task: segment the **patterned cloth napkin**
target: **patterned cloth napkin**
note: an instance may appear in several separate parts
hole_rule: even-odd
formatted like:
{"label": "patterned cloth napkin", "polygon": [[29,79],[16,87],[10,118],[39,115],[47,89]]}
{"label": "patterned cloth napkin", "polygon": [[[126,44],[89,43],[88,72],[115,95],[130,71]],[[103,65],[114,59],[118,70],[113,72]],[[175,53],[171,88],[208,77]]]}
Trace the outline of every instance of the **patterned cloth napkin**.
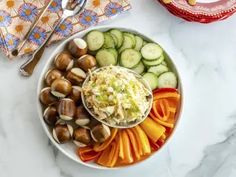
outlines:
{"label": "patterned cloth napkin", "polygon": [[[22,40],[26,34],[28,30],[30,30],[32,24],[36,19],[40,12],[50,0],[2,0],[0,3],[0,47],[5,54],[10,58],[14,58],[13,57],[10,52],[17,47]],[[112,17],[130,9],[131,8],[129,0],[88,0],[84,10],[81,14],[68,19],[62,24],[56,30],[50,42],[55,42],[72,35],[73,34],[105,20],[109,19]],[[56,21],[59,20],[62,13],[61,10],[61,0],[54,0],[49,7],[37,24],[29,38],[23,48],[20,52],[18,56],[20,56],[24,54],[31,53],[39,47],[43,42],[46,38],[48,34],[52,29]]]}

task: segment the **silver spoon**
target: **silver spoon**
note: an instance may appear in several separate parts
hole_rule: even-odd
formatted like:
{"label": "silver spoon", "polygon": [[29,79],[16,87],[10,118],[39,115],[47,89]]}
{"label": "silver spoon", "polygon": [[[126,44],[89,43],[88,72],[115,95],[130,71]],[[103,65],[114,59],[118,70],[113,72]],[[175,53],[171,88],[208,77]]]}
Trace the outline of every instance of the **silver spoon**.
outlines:
{"label": "silver spoon", "polygon": [[80,13],[84,8],[86,4],[87,0],[84,0],[78,4],[75,5],[75,0],[62,0],[62,7],[63,13],[61,18],[56,24],[53,29],[50,33],[47,38],[42,44],[34,53],[30,59],[20,67],[20,73],[24,76],[28,77],[32,75],[33,72],[35,67],[39,61],[44,52],[47,42],[49,41],[53,34],[56,28],[61,24],[69,17],[73,16]]}

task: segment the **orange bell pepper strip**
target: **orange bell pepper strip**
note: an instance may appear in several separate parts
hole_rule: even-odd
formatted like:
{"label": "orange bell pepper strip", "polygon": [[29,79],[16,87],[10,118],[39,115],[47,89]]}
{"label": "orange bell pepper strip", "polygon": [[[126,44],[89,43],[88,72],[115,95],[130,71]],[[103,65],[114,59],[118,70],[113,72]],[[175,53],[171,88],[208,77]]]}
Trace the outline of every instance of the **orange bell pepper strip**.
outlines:
{"label": "orange bell pepper strip", "polygon": [[103,151],[102,151],[100,156],[97,160],[96,163],[103,166],[108,166],[108,158],[112,147],[111,144]]}
{"label": "orange bell pepper strip", "polygon": [[117,128],[113,128],[111,131],[111,136],[104,142],[100,144],[101,143],[96,143],[93,148],[95,150],[93,151],[99,152],[105,150],[110,144],[116,136],[116,135],[118,131],[118,129]]}
{"label": "orange bell pepper strip", "polygon": [[161,147],[156,143],[158,142],[153,142],[150,138],[149,140],[152,151],[156,151]]}
{"label": "orange bell pepper strip", "polygon": [[112,143],[103,151],[101,155],[97,161],[98,164],[108,167],[113,167],[115,166],[118,159],[119,153],[119,147],[117,141],[112,141]]}
{"label": "orange bell pepper strip", "polygon": [[157,100],[153,102],[153,106],[152,107],[154,113],[156,117],[164,121],[167,121],[171,111],[173,111],[169,109],[170,107],[168,102],[167,99],[159,99],[161,100]]}
{"label": "orange bell pepper strip", "polygon": [[132,129],[129,129],[133,134],[137,143],[137,147],[138,153],[140,156],[144,155],[143,149],[143,145],[140,138],[138,133],[137,132],[134,128],[130,128]]}
{"label": "orange bell pepper strip", "polygon": [[154,101],[152,107],[153,112],[156,117],[160,119],[165,115],[159,113],[162,113],[159,106],[159,101]]}
{"label": "orange bell pepper strip", "polygon": [[129,129],[124,130],[126,131],[129,137],[131,144],[134,154],[136,160],[140,160],[140,158],[141,154],[139,152],[137,140],[136,140],[134,135],[132,131]]}
{"label": "orange bell pepper strip", "polygon": [[[161,98],[169,98],[173,97],[174,98],[179,97],[179,95],[178,97],[179,93],[177,89],[173,88],[159,88],[161,89],[156,89],[153,91],[153,95],[157,97],[156,98],[160,99]],[[168,95],[169,93],[169,97]],[[176,94],[178,95],[175,95]]]}
{"label": "orange bell pepper strip", "polygon": [[141,146],[142,151],[141,155],[149,155],[151,152],[151,148],[149,143],[148,138],[143,129],[138,125],[136,126],[131,129],[134,134],[136,138],[136,139],[140,141],[139,145]]}
{"label": "orange bell pepper strip", "polygon": [[123,160],[124,158],[124,154],[123,143],[121,133],[121,131],[119,131],[117,136],[118,138],[119,153],[119,158]]}
{"label": "orange bell pepper strip", "polygon": [[101,153],[102,152],[95,152],[92,147],[88,146],[85,147],[77,148],[76,153],[80,158],[81,160],[85,162],[97,159]]}
{"label": "orange bell pepper strip", "polygon": [[161,99],[160,102],[160,106],[161,110],[163,113],[163,117],[161,118],[163,121],[167,121],[170,114],[168,101],[165,99]]}
{"label": "orange bell pepper strip", "polygon": [[134,161],[131,150],[131,145],[128,135],[125,130],[122,130],[121,132],[121,136],[123,143],[124,159],[123,158],[122,163],[127,164],[133,163]]}
{"label": "orange bell pepper strip", "polygon": [[140,124],[141,128],[142,128],[148,137],[149,138],[154,142],[157,142],[164,133],[166,131],[165,127],[164,127],[161,125],[157,123],[152,119],[148,117],[141,123]]}
{"label": "orange bell pepper strip", "polygon": [[176,92],[177,93],[172,93],[166,92],[168,93],[158,93],[154,94],[154,96],[153,100],[155,101],[159,99],[163,99],[174,98],[177,100],[181,99],[180,98],[180,95]]}
{"label": "orange bell pepper strip", "polygon": [[165,122],[161,120],[156,117],[155,116],[151,111],[149,114],[149,115],[152,119],[163,126],[171,128],[175,127],[174,126],[174,124],[173,123]]}

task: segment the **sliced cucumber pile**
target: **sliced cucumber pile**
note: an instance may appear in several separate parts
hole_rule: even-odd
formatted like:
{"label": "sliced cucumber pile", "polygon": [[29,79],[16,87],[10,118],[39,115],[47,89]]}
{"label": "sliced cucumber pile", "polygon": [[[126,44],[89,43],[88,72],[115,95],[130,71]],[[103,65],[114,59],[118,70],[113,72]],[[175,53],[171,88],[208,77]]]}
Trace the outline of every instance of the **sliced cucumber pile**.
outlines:
{"label": "sliced cucumber pile", "polygon": [[165,60],[164,50],[156,43],[150,42],[138,35],[128,32],[123,32],[117,29],[112,29],[108,31],[103,32],[96,30],[91,31],[87,34],[86,39],[88,45],[89,53],[95,56],[99,66],[118,65],[128,68],[134,71],[139,74],[142,74],[144,79],[145,79],[152,89],[167,87],[172,88],[176,88],[178,84],[177,80],[177,76],[168,68],[168,64]]}

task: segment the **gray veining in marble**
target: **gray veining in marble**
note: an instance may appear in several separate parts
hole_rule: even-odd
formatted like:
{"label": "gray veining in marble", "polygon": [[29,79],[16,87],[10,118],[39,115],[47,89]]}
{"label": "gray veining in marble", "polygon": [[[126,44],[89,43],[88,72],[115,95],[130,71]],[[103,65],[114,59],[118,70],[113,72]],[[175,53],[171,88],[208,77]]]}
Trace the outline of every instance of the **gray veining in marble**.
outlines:
{"label": "gray veining in marble", "polygon": [[162,7],[154,0],[131,0],[133,7],[131,11],[100,25],[111,26],[131,27],[159,41],[174,59],[182,77],[184,88],[185,103],[181,122],[170,143],[160,152],[143,163],[130,168],[113,171],[94,170],[77,164],[66,157],[50,143],[43,129],[37,116],[36,102],[36,87],[40,72],[48,57],[57,45],[52,46],[47,50],[34,75],[30,78],[23,78],[19,76],[18,69],[25,59],[9,61],[1,54],[0,59],[0,171],[0,177],[43,177],[104,177],[108,176],[119,177],[143,176],[150,177],[236,177],[236,106],[235,102],[236,94],[236,15],[224,21],[206,25],[187,22],[173,16]]}

